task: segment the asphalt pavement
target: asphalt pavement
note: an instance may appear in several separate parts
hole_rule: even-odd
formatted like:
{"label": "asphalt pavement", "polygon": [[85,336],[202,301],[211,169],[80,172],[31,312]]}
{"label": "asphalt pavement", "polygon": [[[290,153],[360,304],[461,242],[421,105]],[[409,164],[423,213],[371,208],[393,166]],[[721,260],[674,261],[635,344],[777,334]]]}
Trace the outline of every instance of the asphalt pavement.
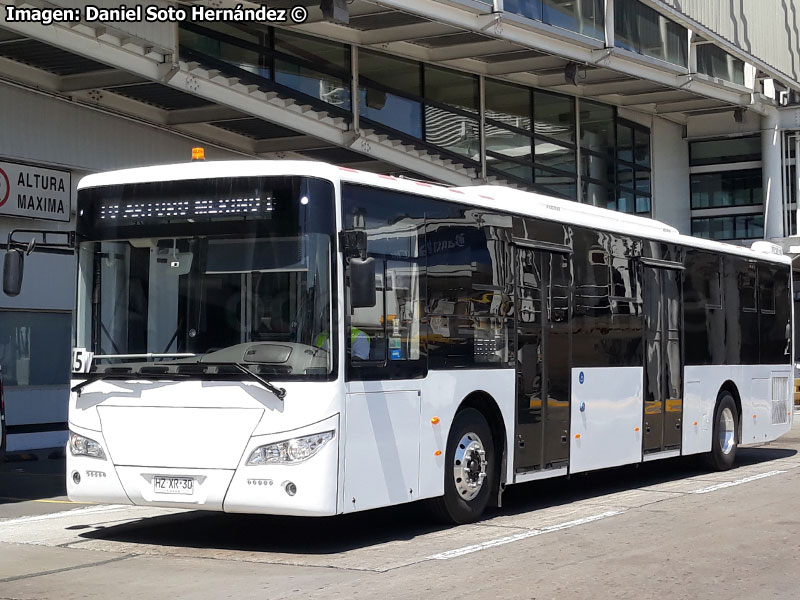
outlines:
{"label": "asphalt pavement", "polygon": [[241,515],[109,505],[71,503],[64,495],[64,460],[38,452],[38,460],[0,465],[0,599],[87,598],[433,598],[437,597],[504,598],[704,598],[800,598],[800,570],[794,566],[800,554],[800,425],[788,435],[765,447],[740,449],[736,469],[714,474],[698,468],[694,460],[683,458],[510,487],[504,497],[504,508],[491,510],[479,524],[443,528],[416,504],[333,518],[315,519]]}

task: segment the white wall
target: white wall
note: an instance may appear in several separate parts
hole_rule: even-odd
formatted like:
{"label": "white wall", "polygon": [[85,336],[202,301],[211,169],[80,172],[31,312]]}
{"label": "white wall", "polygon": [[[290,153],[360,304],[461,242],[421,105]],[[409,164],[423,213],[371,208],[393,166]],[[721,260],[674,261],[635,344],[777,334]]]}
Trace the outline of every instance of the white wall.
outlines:
{"label": "white wall", "polygon": [[[74,103],[0,83],[0,125],[3,133],[0,137],[0,155],[2,159],[26,161],[41,164],[59,166],[90,172],[149,165],[188,161],[191,156],[191,148],[199,143],[186,137],[124,118],[104,113]],[[206,146],[206,155],[209,160],[243,158],[242,155]]]}
{"label": "white wall", "polygon": [[759,115],[751,111],[745,111],[742,123],[736,123],[732,112],[728,112],[713,114],[707,114],[690,117],[687,124],[687,134],[690,139],[709,137],[736,136],[757,133],[761,131],[761,119]]}
{"label": "white wall", "polygon": [[[0,160],[27,163],[70,171],[72,175],[72,219],[70,223],[0,216],[0,248],[4,247],[9,230],[17,228],[41,228],[70,231],[75,228],[76,186],[82,176],[91,172],[147,165],[189,161],[196,141],[146,124],[104,113],[70,102],[10,85],[0,84]],[[9,298],[0,292],[0,319],[4,309],[72,311],[75,297],[75,260],[73,256],[44,253],[35,253],[26,258],[23,291],[17,298]],[[68,387],[64,386],[6,387],[7,423],[12,426],[46,423],[61,423],[67,420]],[[9,436],[9,451],[58,445],[66,440],[65,432],[44,432]],[[208,159],[245,158],[238,154],[206,146]],[[70,348],[66,345],[62,351],[69,354]]]}
{"label": "white wall", "polygon": [[689,168],[689,159],[688,142],[684,139],[682,126],[658,117],[654,117],[651,130],[652,156],[653,217],[675,227],[683,234],[691,235]]}

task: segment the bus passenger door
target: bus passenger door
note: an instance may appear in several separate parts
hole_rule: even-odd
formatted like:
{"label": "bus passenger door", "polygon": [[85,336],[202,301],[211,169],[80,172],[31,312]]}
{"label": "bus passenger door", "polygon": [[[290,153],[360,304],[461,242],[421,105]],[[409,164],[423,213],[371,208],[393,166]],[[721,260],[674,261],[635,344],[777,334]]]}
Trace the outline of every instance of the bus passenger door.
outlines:
{"label": "bus passenger door", "polygon": [[680,305],[681,283],[681,270],[643,265],[643,292],[645,324],[644,328],[645,342],[643,443],[644,454],[680,449],[682,436],[682,357],[681,346],[682,334]]}
{"label": "bus passenger door", "polygon": [[515,442],[515,467],[518,472],[565,466],[569,453],[569,425],[570,287],[570,264],[568,255],[529,248],[516,247],[516,275],[517,279],[515,305],[517,318],[517,349],[516,372],[517,416]]}

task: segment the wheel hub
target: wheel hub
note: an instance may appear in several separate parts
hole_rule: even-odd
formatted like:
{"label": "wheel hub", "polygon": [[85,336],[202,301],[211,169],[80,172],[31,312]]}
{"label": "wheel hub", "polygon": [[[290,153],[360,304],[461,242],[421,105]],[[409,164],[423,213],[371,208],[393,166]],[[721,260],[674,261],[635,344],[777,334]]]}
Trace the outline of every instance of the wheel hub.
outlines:
{"label": "wheel hub", "polygon": [[461,498],[468,501],[476,497],[481,491],[486,475],[487,462],[485,449],[481,440],[475,433],[471,432],[464,435],[457,445],[454,457],[454,478],[456,491]]}
{"label": "wheel hub", "polygon": [[727,406],[720,412],[718,432],[719,430],[719,442],[722,453],[726,455],[730,453],[733,449],[735,444],[735,421],[731,410]]}

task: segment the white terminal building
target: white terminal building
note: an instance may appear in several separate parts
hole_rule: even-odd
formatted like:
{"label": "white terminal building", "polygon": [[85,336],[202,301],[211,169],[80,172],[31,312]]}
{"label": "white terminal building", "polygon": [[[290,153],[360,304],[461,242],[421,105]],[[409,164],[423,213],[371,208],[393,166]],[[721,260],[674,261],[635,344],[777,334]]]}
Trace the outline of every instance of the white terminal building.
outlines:
{"label": "white terminal building", "polygon": [[[82,175],[105,170],[188,161],[193,146],[204,146],[208,160],[252,158],[320,160],[352,168],[464,186],[489,184],[511,186],[666,222],[684,234],[747,245],[759,239],[774,242],[791,254],[800,249],[797,226],[798,175],[794,164],[800,148],[800,6],[794,0],[732,3],[719,0],[277,0],[260,3],[231,1],[150,2],[165,9],[197,6],[289,9],[302,4],[308,17],[303,23],[231,22],[10,22],[5,7],[30,8],[39,4],[3,0],[0,40],[0,239],[3,250],[12,229],[75,230],[75,189]],[[56,446],[65,442],[75,263],[71,251],[37,251],[27,259],[24,292],[15,298],[0,295],[0,360],[5,384],[9,451]],[[46,6],[83,10],[84,2],[50,0]],[[98,8],[119,8],[118,0],[98,0]]]}

